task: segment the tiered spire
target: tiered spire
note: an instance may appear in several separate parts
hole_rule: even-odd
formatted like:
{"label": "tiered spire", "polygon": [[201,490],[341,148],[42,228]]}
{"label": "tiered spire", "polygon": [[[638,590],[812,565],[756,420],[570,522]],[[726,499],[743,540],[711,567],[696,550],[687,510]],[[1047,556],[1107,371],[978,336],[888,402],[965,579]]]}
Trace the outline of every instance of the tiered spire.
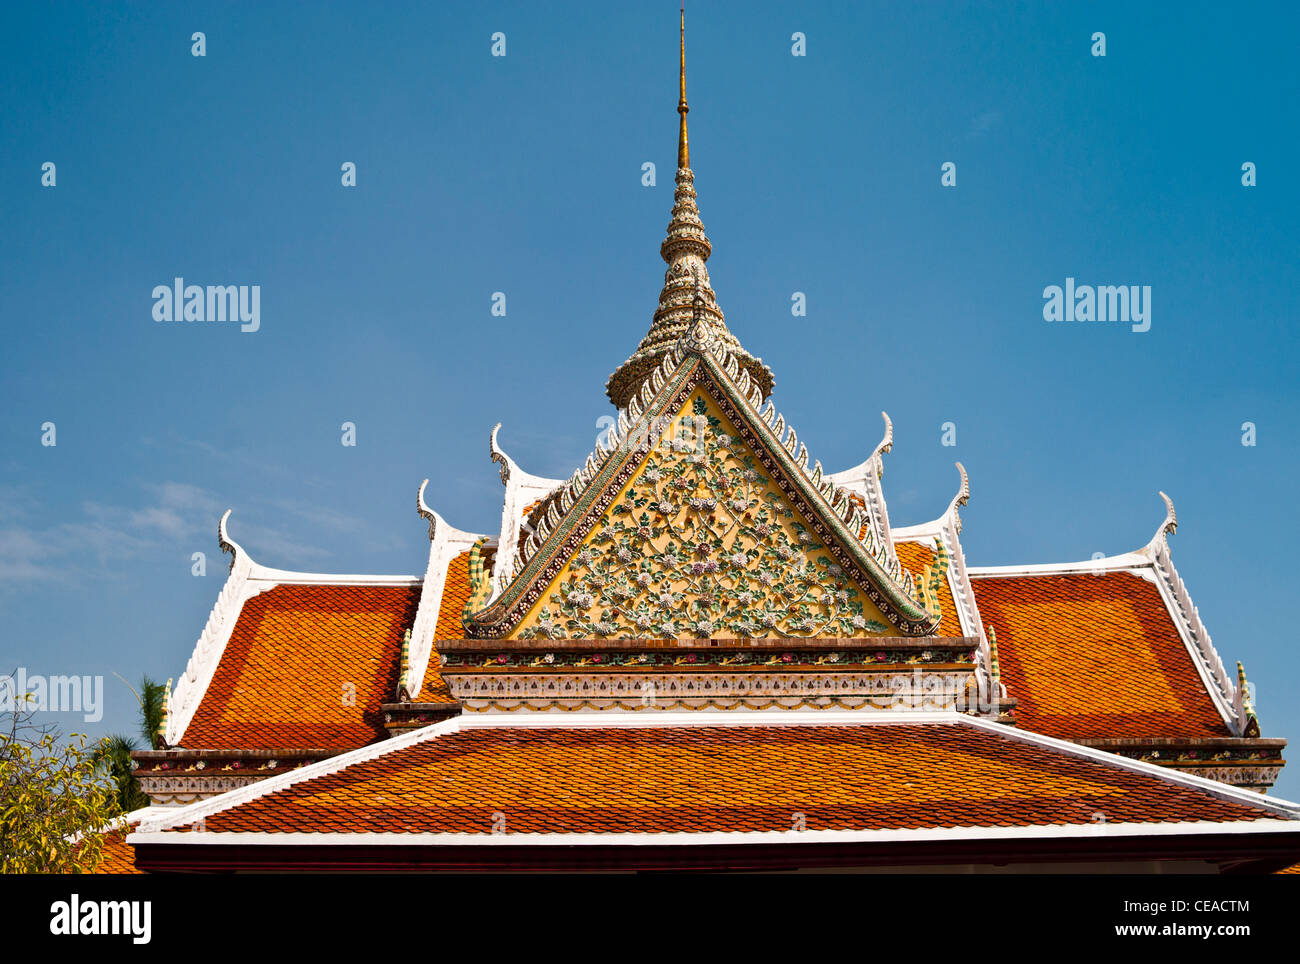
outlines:
{"label": "tiered spire", "polygon": [[686,95],[685,55],[684,32],[684,1],[681,10],[680,81],[679,105],[677,109],[680,116],[679,129],[678,160],[677,166],[679,170],[690,168],[689,155],[689,145],[687,123],[687,114],[689,110]]}
{"label": "tiered spire", "polygon": [[661,246],[661,255],[668,266],[658,305],[650,330],[633,355],[611,375],[606,387],[609,397],[620,408],[626,407],[632,392],[691,328],[694,319],[701,318],[712,336],[734,354],[766,398],[772,391],[773,375],[760,359],[750,356],[726,327],[725,319],[710,285],[706,262],[712,250],[699,214],[689,154],[685,65],[684,4],[681,19],[681,32],[678,112],[680,116],[675,201],[666,237]]}

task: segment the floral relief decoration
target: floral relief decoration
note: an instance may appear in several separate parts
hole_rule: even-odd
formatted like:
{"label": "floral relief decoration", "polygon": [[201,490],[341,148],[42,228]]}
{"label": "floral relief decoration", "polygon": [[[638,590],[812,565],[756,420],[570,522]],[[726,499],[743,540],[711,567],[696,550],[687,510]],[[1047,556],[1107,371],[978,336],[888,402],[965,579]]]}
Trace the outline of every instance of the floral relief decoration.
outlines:
{"label": "floral relief decoration", "polygon": [[520,633],[523,638],[858,637],[888,633],[891,629],[864,606],[863,595],[782,497],[753,454],[730,433],[702,395],[692,399],[691,412],[673,420],[622,497],[602,517],[589,541],[574,555],[549,601]]}

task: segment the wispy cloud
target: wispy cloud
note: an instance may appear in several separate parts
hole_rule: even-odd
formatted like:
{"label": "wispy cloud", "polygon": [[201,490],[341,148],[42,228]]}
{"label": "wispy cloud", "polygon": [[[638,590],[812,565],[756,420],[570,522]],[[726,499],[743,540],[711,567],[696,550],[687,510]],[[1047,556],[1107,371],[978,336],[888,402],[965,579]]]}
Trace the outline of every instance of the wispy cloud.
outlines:
{"label": "wispy cloud", "polygon": [[[225,507],[216,495],[191,483],[169,482],[143,485],[139,505],[115,505],[91,500],[81,503],[79,517],[44,526],[33,524],[41,503],[25,490],[0,487],[0,587],[12,587],[35,582],[83,579],[94,567],[168,552],[178,547],[187,552],[197,545],[205,549],[215,544],[215,524]],[[330,551],[303,542],[284,529],[259,525],[251,520],[241,526],[241,540],[285,564],[300,564],[330,557]],[[342,515],[319,511],[316,523],[340,531],[361,531],[362,523]]]}

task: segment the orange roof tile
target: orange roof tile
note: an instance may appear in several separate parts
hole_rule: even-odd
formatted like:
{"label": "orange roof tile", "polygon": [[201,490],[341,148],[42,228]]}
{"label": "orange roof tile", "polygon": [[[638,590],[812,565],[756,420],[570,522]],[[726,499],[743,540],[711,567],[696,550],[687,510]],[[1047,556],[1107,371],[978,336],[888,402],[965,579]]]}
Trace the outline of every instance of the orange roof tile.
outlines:
{"label": "orange roof tile", "polygon": [[279,585],[246,601],[213,678],[180,743],[187,748],[218,749],[355,748],[385,737],[379,705],[394,698],[399,669],[402,635],[413,623],[421,591],[419,586]]}
{"label": "orange roof tile", "polygon": [[1215,707],[1155,585],[1134,574],[1122,572],[1083,572],[1059,575],[979,576],[972,581],[982,621],[994,627],[999,651],[1001,675],[1011,697],[1017,700],[1016,719],[1020,727],[1060,738],[1161,737],[1191,738],[1232,735]]}
{"label": "orange roof tile", "polygon": [[[896,543],[894,548],[901,566],[911,573],[919,586],[926,567],[934,564],[936,552],[924,544],[904,541]],[[947,576],[940,580],[938,594],[942,619],[936,635],[942,638],[950,638],[963,636],[955,602]]]}
{"label": "orange roof tile", "polygon": [[98,874],[138,874],[143,873],[135,867],[135,848],[125,842],[128,831],[114,831],[103,835],[101,849],[102,861],[94,872]]}
{"label": "orange roof tile", "polygon": [[469,728],[417,742],[205,817],[208,832],[433,832],[492,833],[495,826],[512,833],[721,832],[790,830],[801,813],[807,830],[853,830],[1090,824],[1102,813],[1107,822],[1244,821],[1273,815],[1268,811],[1157,777],[1068,754],[970,724],[817,725]]}

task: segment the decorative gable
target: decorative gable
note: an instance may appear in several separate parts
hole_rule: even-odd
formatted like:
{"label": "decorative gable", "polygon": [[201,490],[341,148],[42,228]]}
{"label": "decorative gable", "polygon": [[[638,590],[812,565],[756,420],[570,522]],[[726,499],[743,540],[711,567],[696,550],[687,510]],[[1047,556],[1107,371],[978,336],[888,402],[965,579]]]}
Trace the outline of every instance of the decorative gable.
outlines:
{"label": "decorative gable", "polygon": [[[809,474],[804,450],[795,460],[782,441],[784,419],[764,420],[708,350],[680,351],[642,390],[646,411],[621,416],[622,437],[613,451],[597,450],[602,459],[571,483],[542,541],[491,607],[466,619],[468,635],[491,638],[659,638],[866,637],[876,635],[923,635],[933,630],[937,619],[889,575],[823,493],[819,466]],[[844,510],[852,512],[846,496],[834,491]]]}
{"label": "decorative gable", "polygon": [[757,638],[771,636],[806,637],[850,637],[897,632],[886,617],[838,563],[707,392],[698,388],[672,417],[663,421],[663,432],[649,445],[643,462],[514,634],[522,638],[663,637]]}

